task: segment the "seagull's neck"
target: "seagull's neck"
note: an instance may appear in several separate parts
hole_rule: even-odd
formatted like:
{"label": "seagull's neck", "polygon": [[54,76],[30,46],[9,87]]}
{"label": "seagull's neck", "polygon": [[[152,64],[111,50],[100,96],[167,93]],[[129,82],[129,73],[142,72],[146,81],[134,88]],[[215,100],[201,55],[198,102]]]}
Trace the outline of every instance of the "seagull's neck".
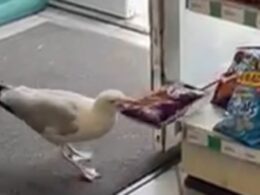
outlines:
{"label": "seagull's neck", "polygon": [[116,112],[116,110],[115,106],[112,105],[105,102],[97,102],[99,101],[95,102],[93,108],[93,112],[97,113],[95,114],[103,115],[107,115],[112,117],[115,116]]}

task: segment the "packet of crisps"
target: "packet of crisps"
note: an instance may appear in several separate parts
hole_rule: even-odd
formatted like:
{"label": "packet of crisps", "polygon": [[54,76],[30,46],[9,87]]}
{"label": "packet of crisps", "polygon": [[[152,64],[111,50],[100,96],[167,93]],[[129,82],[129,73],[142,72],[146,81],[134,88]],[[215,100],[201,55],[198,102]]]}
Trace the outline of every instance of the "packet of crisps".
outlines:
{"label": "packet of crisps", "polygon": [[230,99],[227,105],[227,114],[223,120],[214,127],[214,131],[215,130],[228,136],[248,146],[255,148],[260,148],[260,48],[251,47],[247,47],[242,49],[243,53],[243,57],[240,63],[236,64],[235,71],[237,76],[236,79],[236,86]]}
{"label": "packet of crisps", "polygon": [[229,74],[231,75],[225,74],[219,79],[214,95],[211,101],[211,103],[221,108],[226,110],[227,108],[228,103],[233,93],[236,86],[236,75],[234,74]]}
{"label": "packet of crisps", "polygon": [[195,102],[196,102],[204,97],[205,93],[204,91],[188,85],[181,83],[176,83],[176,82],[166,86],[162,87],[161,89],[153,93],[142,98],[135,100],[137,101],[126,102],[122,104],[120,109],[122,114],[136,121],[156,128],[160,128],[167,124],[171,123],[175,121],[179,118],[185,115]]}
{"label": "packet of crisps", "polygon": [[246,63],[244,62],[244,58],[246,54],[243,50],[245,50],[243,48],[239,48],[234,56],[232,63],[228,70],[223,74],[219,80],[213,97],[211,101],[212,104],[217,106],[226,110],[227,108],[228,103],[237,85],[236,79],[237,75],[247,67]]}

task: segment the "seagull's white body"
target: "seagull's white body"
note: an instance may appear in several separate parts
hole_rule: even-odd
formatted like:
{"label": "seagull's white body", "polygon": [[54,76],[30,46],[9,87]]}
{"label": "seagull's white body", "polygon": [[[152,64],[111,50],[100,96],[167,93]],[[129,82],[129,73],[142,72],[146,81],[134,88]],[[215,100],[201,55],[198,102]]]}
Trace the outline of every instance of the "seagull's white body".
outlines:
{"label": "seagull's white body", "polygon": [[[104,135],[110,131],[115,123],[117,111],[116,106],[118,102],[126,98],[122,92],[114,90],[108,90],[101,93],[94,99],[72,92],[60,90],[42,89],[38,89],[21,86],[15,87],[0,85],[0,106],[25,122],[29,126],[49,141],[55,144],[63,146],[63,155],[76,166],[84,175],[88,179],[93,180],[100,175],[93,169],[84,167],[79,162],[79,160],[90,160],[91,155],[77,151],[66,144],[76,142],[96,139]],[[66,151],[68,148],[69,154]]]}
{"label": "seagull's white body", "polygon": [[86,141],[98,138],[107,133],[114,125],[116,114],[114,107],[108,108],[96,105],[95,99],[90,98],[71,92],[59,90],[41,89],[36,89],[20,86],[4,91],[3,92],[0,99],[5,104],[9,106],[17,117],[23,120],[33,129],[39,133],[45,138],[51,142],[56,144],[60,144],[70,142]]}

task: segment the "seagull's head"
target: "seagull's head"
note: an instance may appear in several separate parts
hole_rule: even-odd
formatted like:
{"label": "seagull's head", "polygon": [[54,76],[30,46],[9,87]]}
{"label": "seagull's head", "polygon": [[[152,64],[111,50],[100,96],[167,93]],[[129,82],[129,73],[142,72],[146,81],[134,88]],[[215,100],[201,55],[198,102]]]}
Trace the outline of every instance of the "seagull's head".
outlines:
{"label": "seagull's head", "polygon": [[128,97],[122,92],[118,90],[105,90],[98,95],[96,99],[95,106],[96,106],[102,109],[115,110],[121,106],[123,102],[130,102],[134,101],[132,98]]}

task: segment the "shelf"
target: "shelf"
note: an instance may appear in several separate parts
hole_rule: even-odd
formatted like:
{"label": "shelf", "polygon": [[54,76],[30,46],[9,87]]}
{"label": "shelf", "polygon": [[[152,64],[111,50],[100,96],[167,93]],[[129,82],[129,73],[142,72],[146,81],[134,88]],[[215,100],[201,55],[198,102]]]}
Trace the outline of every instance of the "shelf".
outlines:
{"label": "shelf", "polygon": [[195,12],[196,12],[212,16],[218,18],[222,18],[222,19],[234,22],[248,26],[254,27],[256,28],[260,28],[260,11],[257,9],[246,5],[228,1],[214,0],[187,0],[187,8]]}
{"label": "shelf", "polygon": [[208,104],[207,106],[197,113],[185,119],[184,119],[183,123],[185,127],[186,132],[185,139],[188,143],[198,145],[202,147],[205,147],[218,153],[221,153],[237,159],[249,162],[260,165],[260,150],[256,150],[245,146],[226,137],[218,133],[213,131],[213,126],[223,118],[223,113],[219,110]]}

